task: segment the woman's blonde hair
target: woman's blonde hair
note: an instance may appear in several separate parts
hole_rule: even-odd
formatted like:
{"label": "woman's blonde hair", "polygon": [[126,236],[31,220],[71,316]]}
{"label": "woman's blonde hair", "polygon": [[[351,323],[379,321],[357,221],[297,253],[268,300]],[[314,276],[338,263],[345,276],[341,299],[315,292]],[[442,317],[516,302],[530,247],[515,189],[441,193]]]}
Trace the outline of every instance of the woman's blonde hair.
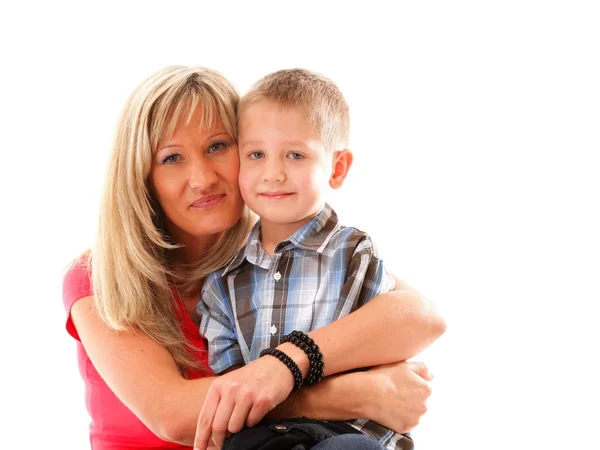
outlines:
{"label": "woman's blonde hair", "polygon": [[203,368],[192,354],[198,351],[185,339],[177,316],[186,311],[177,311],[172,291],[174,280],[186,288],[227,263],[242,245],[252,224],[251,214],[245,206],[237,224],[225,234],[188,273],[186,279],[176,278],[169,263],[169,255],[179,246],[172,241],[166,232],[162,210],[152,195],[149,178],[153,156],[162,137],[171,135],[179,123],[189,123],[195,108],[202,108],[202,127],[212,127],[218,118],[232,138],[237,138],[236,113],[239,97],[233,85],[219,73],[210,69],[172,66],[159,71],[142,82],[128,99],[119,122],[103,195],[97,239],[90,258],[95,305],[101,318],[114,330],[139,329],[170,352],[182,374],[187,377],[190,368]]}

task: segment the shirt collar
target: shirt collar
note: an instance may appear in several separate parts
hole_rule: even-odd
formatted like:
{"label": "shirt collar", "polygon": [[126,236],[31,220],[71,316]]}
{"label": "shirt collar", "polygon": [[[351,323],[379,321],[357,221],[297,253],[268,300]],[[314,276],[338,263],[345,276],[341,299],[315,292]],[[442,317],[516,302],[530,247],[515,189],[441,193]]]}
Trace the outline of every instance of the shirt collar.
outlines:
{"label": "shirt collar", "polygon": [[[275,253],[279,253],[295,247],[311,251],[322,253],[333,234],[332,232],[339,227],[339,221],[337,215],[330,205],[326,203],[320,212],[292,235],[285,240],[279,243],[275,248]],[[261,233],[260,226],[260,220],[254,226],[248,238],[246,246],[240,250],[223,271],[222,276],[223,276],[239,267],[245,260],[262,267],[266,260],[267,266],[270,262],[268,256],[262,247],[260,240]]]}

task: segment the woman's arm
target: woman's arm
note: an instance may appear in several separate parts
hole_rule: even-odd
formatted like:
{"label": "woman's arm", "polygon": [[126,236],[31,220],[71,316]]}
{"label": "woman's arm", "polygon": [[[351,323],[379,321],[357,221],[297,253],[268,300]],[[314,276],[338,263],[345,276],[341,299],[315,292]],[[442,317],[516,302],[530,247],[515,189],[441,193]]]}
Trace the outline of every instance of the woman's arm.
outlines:
{"label": "woman's arm", "polygon": [[[377,296],[356,311],[322,328],[308,333],[319,346],[324,358],[324,376],[358,368],[369,367],[406,360],[415,356],[428,347],[445,332],[445,323],[432,303],[415,290],[410,288],[404,282],[398,282],[400,289]],[[308,359],[302,350],[290,343],[285,343],[278,347],[297,362],[304,375],[308,373],[309,364]]]}
{"label": "woman's arm", "polygon": [[[403,361],[418,354],[436,340],[445,330],[445,323],[432,304],[413,289],[400,281],[400,290],[379,295],[351,314],[320,329],[308,333],[320,347],[325,362],[324,376],[355,369]],[[244,425],[252,426],[259,422],[265,415],[288,397],[294,385],[294,379],[289,369],[273,356],[266,356],[254,361],[242,368],[219,378],[212,386],[208,393],[199,417],[194,447],[204,450],[212,439],[218,446],[223,444],[227,432],[238,432]],[[284,343],[278,347],[297,363],[305,378],[308,373],[309,361],[304,352],[291,343]]]}
{"label": "woman's arm", "polygon": [[426,411],[426,402],[432,392],[429,383],[433,378],[425,364],[416,362],[399,362],[373,368],[367,371],[355,372],[327,377],[320,383],[292,393],[287,399],[267,415],[271,417],[305,417],[326,420],[348,420],[358,418],[367,418],[399,433],[405,433],[418,425],[420,418]]}
{"label": "woman's arm", "polygon": [[[182,377],[168,351],[141,332],[126,331],[116,332],[107,327],[98,316],[93,305],[93,297],[87,297],[76,301],[71,310],[71,317],[87,353],[98,372],[121,401],[155,434],[165,440],[190,445],[193,441],[199,414],[210,386],[216,378],[210,377],[194,380],[187,380]],[[410,401],[403,391],[421,392],[412,388],[419,386],[406,377],[405,370],[382,369],[381,373],[374,370],[326,378],[319,385],[296,392],[273,413],[273,417],[308,416],[332,420],[342,420],[354,417],[365,417],[385,423],[378,415],[380,405],[406,405],[399,409],[410,411],[416,409],[410,404],[419,405],[421,400]],[[391,413],[386,419],[398,425],[409,421]],[[381,389],[391,383],[397,385],[396,396]]]}
{"label": "woman's arm", "polygon": [[92,297],[86,297],[75,302],[71,310],[71,317],[84,347],[94,366],[113,392],[154,434],[167,441],[189,441],[193,436],[198,416],[208,390],[215,377],[210,377],[194,380],[187,380],[182,377],[173,359],[167,350],[155,342],[142,332],[128,331],[116,332],[108,327],[99,317],[95,309]]}

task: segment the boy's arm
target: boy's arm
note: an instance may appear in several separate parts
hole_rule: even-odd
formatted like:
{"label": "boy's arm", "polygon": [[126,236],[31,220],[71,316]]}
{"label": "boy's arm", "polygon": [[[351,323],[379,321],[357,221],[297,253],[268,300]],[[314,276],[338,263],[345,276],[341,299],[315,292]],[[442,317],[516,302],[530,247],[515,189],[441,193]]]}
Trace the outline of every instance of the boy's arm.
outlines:
{"label": "boy's arm", "polygon": [[395,279],[389,275],[377,253],[370,237],[365,232],[355,231],[346,239],[346,243],[356,242],[353,252],[349,261],[346,265],[346,280],[340,291],[336,313],[335,320],[345,316],[362,306],[378,295],[391,291],[395,286]]}
{"label": "boy's arm", "polygon": [[238,342],[234,323],[233,312],[229,306],[225,303],[229,297],[225,291],[221,278],[218,274],[212,274],[206,281],[202,293],[202,298],[197,307],[197,312],[201,316],[200,333],[208,340],[209,364],[212,370],[218,374],[228,370],[233,367],[244,364],[244,359]]}

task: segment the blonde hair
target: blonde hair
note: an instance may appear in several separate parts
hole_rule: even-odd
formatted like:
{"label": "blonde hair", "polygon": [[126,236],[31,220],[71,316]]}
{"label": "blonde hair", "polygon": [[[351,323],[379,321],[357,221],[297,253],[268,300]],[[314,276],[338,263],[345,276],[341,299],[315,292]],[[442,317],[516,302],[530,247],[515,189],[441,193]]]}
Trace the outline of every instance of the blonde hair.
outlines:
{"label": "blonde hair", "polygon": [[181,121],[189,122],[195,109],[202,107],[202,127],[211,127],[217,119],[221,120],[226,130],[233,138],[237,137],[235,117],[239,97],[235,88],[219,73],[210,69],[172,66],[159,71],[142,82],[128,99],[119,122],[103,195],[98,233],[90,258],[95,306],[101,318],[114,330],[139,329],[170,352],[182,374],[187,377],[190,368],[202,368],[198,360],[191,354],[198,351],[187,341],[182,332],[172,291],[174,280],[187,287],[199,281],[228,262],[242,245],[252,224],[252,217],[245,206],[238,224],[225,233],[188,274],[187,279],[177,278],[169,265],[169,254],[178,247],[167,235],[162,210],[153,198],[149,184],[149,177],[153,155],[161,138],[170,135]]}
{"label": "blonde hair", "polygon": [[238,110],[238,120],[250,106],[264,101],[273,103],[282,107],[298,108],[316,129],[328,152],[348,148],[350,125],[349,108],[343,95],[337,86],[329,79],[321,74],[302,69],[286,69],[269,74],[256,82],[242,98]]}

